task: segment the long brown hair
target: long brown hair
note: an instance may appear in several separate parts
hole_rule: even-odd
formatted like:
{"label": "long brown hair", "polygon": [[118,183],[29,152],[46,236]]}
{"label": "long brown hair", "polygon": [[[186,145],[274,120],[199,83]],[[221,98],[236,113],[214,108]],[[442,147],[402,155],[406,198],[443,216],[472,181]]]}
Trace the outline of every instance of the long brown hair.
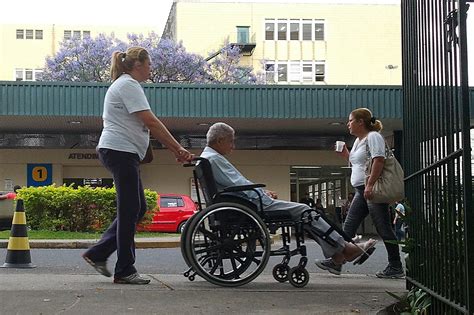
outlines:
{"label": "long brown hair", "polygon": [[366,128],[370,131],[381,131],[383,128],[382,122],[373,116],[372,112],[367,108],[359,108],[352,111],[351,114],[352,115],[354,119],[363,121]]}
{"label": "long brown hair", "polygon": [[129,47],[126,52],[115,51],[112,55],[111,70],[111,74],[112,82],[114,81],[124,73],[128,73],[132,71],[133,67],[137,61],[142,63],[149,59],[149,54],[145,48],[139,47]]}

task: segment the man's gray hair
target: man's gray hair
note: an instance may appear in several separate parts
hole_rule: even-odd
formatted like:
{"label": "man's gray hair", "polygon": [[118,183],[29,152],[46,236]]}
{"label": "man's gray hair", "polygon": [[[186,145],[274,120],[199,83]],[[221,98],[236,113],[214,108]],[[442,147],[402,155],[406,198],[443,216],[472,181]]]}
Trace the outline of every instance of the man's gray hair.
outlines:
{"label": "man's gray hair", "polygon": [[217,142],[218,139],[234,136],[235,131],[234,130],[231,126],[222,122],[218,122],[218,123],[213,124],[209,129],[206,136],[207,144],[208,146],[213,144]]}

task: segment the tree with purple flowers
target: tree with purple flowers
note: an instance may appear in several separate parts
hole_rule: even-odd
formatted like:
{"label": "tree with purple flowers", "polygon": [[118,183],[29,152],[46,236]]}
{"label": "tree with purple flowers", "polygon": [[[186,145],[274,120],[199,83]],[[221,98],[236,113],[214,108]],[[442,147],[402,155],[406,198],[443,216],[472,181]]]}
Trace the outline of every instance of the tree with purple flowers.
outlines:
{"label": "tree with purple flowers", "polygon": [[59,51],[53,56],[47,58],[43,76],[43,80],[48,81],[108,82],[110,78],[110,57],[115,50],[124,51],[131,46],[140,46],[146,48],[150,54],[152,62],[151,76],[150,81],[157,83],[205,83],[254,84],[259,81],[253,71],[252,67],[239,65],[241,56],[239,48],[227,44],[216,53],[214,53],[215,57],[208,61],[200,55],[188,53],[183,45],[167,39],[160,39],[156,33],[151,33],[146,37],[142,35],[128,34],[128,44],[118,39],[114,35],[108,36],[101,34],[95,38],[74,38],[61,42]]}
{"label": "tree with purple flowers", "polygon": [[110,72],[111,56],[114,51],[126,49],[127,45],[118,39],[114,35],[108,36],[101,34],[95,38],[87,37],[82,39],[78,38],[74,38],[61,42],[59,50],[55,56],[47,57],[43,77],[43,81],[64,81],[87,82],[105,82],[109,80],[110,76]]}

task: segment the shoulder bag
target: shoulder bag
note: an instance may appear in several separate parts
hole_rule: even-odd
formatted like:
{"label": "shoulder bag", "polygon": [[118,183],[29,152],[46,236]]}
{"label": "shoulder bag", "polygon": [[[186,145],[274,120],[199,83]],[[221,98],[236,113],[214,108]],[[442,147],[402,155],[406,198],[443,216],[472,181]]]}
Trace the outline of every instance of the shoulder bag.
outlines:
{"label": "shoulder bag", "polygon": [[[401,166],[386,143],[385,144],[385,155],[384,166],[381,174],[373,186],[373,198],[369,200],[372,203],[391,203],[402,200],[405,196],[404,185],[404,172]],[[366,148],[368,159],[366,164],[365,185],[366,185],[371,173],[372,164],[372,160],[367,140],[366,144]]]}

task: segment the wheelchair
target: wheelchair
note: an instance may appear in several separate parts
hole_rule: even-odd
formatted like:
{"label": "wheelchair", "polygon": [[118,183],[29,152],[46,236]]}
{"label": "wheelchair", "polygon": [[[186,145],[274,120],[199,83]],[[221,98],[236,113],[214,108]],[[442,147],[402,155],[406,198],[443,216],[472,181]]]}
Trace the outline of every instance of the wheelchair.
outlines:
{"label": "wheelchair", "polygon": [[[304,212],[299,220],[295,220],[288,214],[263,211],[262,197],[257,189],[266,185],[258,184],[228,187],[218,192],[210,163],[206,158],[196,157],[191,164],[184,165],[194,167],[193,173],[199,206],[199,211],[190,218],[184,228],[181,235],[181,249],[182,255],[189,268],[184,274],[191,282],[198,275],[207,281],[216,285],[227,287],[237,287],[248,283],[255,279],[266,267],[270,256],[282,256],[281,262],[274,266],[272,273],[275,280],[279,282],[288,282],[295,287],[305,287],[309,280],[309,274],[306,267],[308,261],[305,243],[305,233],[313,233],[309,228],[309,223],[321,215],[312,209]],[[258,206],[246,199],[240,197],[235,194],[250,190],[255,191],[260,197]],[[353,241],[336,226],[332,224],[330,229],[318,236],[329,243],[333,241],[327,236],[336,229],[346,240]],[[270,234],[276,234],[279,229],[281,235],[282,247],[272,251]],[[289,264],[291,257],[301,255],[297,265],[290,268]],[[290,245],[291,235],[296,242],[296,247],[291,249]],[[204,197],[206,206],[203,210],[200,197]],[[293,236],[290,229],[294,230]]]}

